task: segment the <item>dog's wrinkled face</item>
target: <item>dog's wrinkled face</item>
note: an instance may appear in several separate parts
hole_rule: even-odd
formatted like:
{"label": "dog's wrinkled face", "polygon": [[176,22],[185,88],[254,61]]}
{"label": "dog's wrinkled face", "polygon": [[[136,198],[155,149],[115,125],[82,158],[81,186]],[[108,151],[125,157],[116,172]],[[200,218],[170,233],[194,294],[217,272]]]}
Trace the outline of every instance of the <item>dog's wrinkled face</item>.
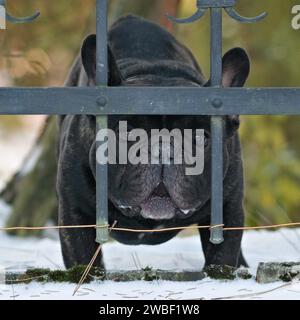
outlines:
{"label": "dog's wrinkled face", "polygon": [[[199,176],[186,175],[185,169],[192,165],[184,164],[174,164],[173,158],[171,149],[171,159],[170,164],[163,164],[160,157],[160,164],[119,165],[119,164],[109,166],[109,191],[110,199],[117,208],[124,214],[130,216],[140,215],[147,219],[160,220],[171,219],[175,217],[184,218],[188,217],[204,205],[209,198],[210,173],[207,169]],[[127,117],[111,117],[108,125],[118,133],[118,124],[120,120],[126,120],[128,124],[128,131],[137,128],[143,128],[148,134],[149,142],[151,141],[150,133],[152,129],[167,129],[171,132],[174,129],[179,129],[183,132],[184,129],[193,129],[200,128],[205,130],[205,169],[210,167],[210,148],[209,117],[169,116],[137,116]],[[157,150],[155,148],[149,148],[149,160],[153,155],[150,153]],[[161,149],[167,147],[162,142],[158,147],[161,156]],[[133,143],[129,143],[128,148],[129,149]]]}
{"label": "dog's wrinkled face", "polygon": [[[128,134],[134,129],[143,129],[147,132],[149,141],[151,141],[150,134],[151,129],[167,129],[171,131],[178,128],[183,134],[183,129],[193,129],[193,144],[195,145],[196,128],[204,130],[204,172],[199,175],[186,175],[186,169],[189,165],[185,163],[179,164],[172,163],[168,164],[121,164],[109,165],[109,199],[117,209],[125,215],[130,217],[139,216],[146,219],[159,220],[167,220],[175,218],[186,219],[202,208],[210,200],[211,180],[211,149],[210,126],[210,117],[206,116],[114,116],[109,118],[109,128],[114,130],[118,139],[119,121],[127,121]],[[237,48],[228,52],[223,59],[223,87],[239,87],[244,85],[249,73],[249,58],[243,49]],[[137,77],[128,81],[123,80],[111,51],[109,49],[109,85],[115,86],[119,85],[152,86],[200,86],[185,79],[169,79],[160,74],[159,80],[154,77],[152,81]],[[89,85],[95,85],[95,36],[90,36],[85,40],[82,50],[82,61],[89,80]],[[239,116],[229,116],[224,118],[224,172],[226,173],[228,166],[228,155],[227,144],[236,132],[239,126]],[[149,149],[149,158],[154,150]],[[161,144],[157,148],[164,148]],[[132,146],[128,143],[128,149]]]}

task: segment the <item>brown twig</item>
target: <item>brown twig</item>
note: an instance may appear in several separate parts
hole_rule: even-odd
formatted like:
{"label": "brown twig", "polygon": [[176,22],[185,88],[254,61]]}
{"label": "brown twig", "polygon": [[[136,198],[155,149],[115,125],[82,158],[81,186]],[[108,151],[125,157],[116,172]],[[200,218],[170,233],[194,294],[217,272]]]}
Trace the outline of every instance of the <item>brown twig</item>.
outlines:
{"label": "brown twig", "polygon": [[[102,244],[99,244],[99,245],[95,253],[90,262],[86,268],[82,276],[73,293],[73,297],[75,295],[80,288],[83,283],[88,275],[92,267],[102,248]],[[110,229],[111,231],[117,223],[117,221],[116,220]]]}
{"label": "brown twig", "polygon": [[73,293],[73,297],[75,295],[80,288],[83,283],[84,282],[92,267],[94,263],[102,248],[102,245],[100,244],[97,249],[95,253],[87,267],[82,275],[82,276],[79,282],[75,288]]}

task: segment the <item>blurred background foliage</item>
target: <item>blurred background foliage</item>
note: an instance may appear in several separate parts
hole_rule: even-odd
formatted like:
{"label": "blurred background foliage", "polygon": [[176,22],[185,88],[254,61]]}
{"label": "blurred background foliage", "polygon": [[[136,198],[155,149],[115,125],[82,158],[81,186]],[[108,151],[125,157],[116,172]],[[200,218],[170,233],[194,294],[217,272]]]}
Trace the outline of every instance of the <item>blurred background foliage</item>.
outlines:
{"label": "blurred background foliage", "polygon": [[[79,50],[83,37],[94,30],[95,0],[15,0],[7,1],[10,13],[19,16],[30,14],[37,9],[41,11],[41,16],[35,23],[24,25],[8,25],[7,31],[0,31],[0,85],[19,86],[62,86],[68,69]],[[296,221],[300,219],[300,138],[300,117],[262,117],[243,117],[241,132],[244,152],[246,180],[246,196],[247,224],[252,225]],[[300,30],[296,31],[291,28],[292,15],[291,10],[293,5],[300,4],[300,0],[239,0],[237,7],[240,13],[246,16],[253,16],[265,11],[269,13],[268,18],[258,24],[244,25],[231,20],[224,13],[224,52],[234,46],[244,47],[250,53],[252,64],[252,70],[247,86],[263,86],[267,87],[278,86],[300,86],[299,64],[300,60]],[[192,50],[207,76],[209,75],[209,14],[202,20],[191,25],[174,26],[174,31],[178,38]],[[122,14],[128,12],[149,16],[149,9],[153,13],[152,18],[158,22],[166,22],[162,12],[158,14],[153,8],[156,2],[151,0],[110,0],[110,15],[112,21]],[[21,128],[23,117],[13,118],[9,117],[0,117],[0,129],[8,134],[11,128]],[[194,12],[196,0],[181,0],[179,10],[179,16],[188,16]],[[178,0],[165,0],[165,2],[173,2]]]}

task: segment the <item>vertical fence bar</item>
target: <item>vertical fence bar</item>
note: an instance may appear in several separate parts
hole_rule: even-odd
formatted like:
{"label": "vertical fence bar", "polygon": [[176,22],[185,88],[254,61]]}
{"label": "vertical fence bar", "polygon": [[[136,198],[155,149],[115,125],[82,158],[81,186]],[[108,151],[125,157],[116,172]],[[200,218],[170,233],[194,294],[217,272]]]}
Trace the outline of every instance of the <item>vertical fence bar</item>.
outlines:
{"label": "vertical fence bar", "polygon": [[[96,86],[107,86],[108,82],[108,47],[107,43],[108,25],[108,9],[107,0],[97,0],[96,5],[96,32],[97,36],[96,71]],[[108,224],[108,169],[107,165],[99,164],[96,159],[96,224],[99,226]],[[108,228],[98,228],[96,232],[96,242],[102,244],[108,241]],[[108,124],[107,121],[107,116],[96,116],[96,128],[97,132],[102,129],[106,129]],[[104,106],[107,102],[105,97],[99,97],[98,102],[99,107]],[[97,148],[100,142],[98,142]]]}
{"label": "vertical fence bar", "polygon": [[[211,200],[211,227],[212,225],[210,241],[214,244],[219,244],[224,241],[223,234],[223,227],[219,226],[223,224],[223,119],[219,116],[212,116],[211,121],[212,156],[212,172],[211,177],[212,181]],[[216,8],[210,8],[211,16],[211,87],[220,87],[222,84],[222,8]],[[216,108],[220,106],[220,102],[217,98],[211,102]]]}

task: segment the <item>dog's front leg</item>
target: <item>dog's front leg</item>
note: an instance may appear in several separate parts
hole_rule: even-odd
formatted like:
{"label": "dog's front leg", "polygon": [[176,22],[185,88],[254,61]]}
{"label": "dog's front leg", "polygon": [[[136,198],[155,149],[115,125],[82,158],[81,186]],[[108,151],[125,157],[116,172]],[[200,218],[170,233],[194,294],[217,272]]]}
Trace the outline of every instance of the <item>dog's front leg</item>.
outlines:
{"label": "dog's front leg", "polygon": [[[210,238],[210,230],[205,230],[201,229],[200,232],[201,240],[205,258],[205,266],[214,265],[226,265],[236,267],[242,265],[246,265],[245,259],[243,257],[241,250],[241,243],[243,232],[241,231],[224,231],[224,243],[217,245],[212,244],[209,240]],[[224,222],[225,226],[236,227],[240,227],[244,225],[244,212],[242,204],[238,204],[232,201],[224,205]]]}

